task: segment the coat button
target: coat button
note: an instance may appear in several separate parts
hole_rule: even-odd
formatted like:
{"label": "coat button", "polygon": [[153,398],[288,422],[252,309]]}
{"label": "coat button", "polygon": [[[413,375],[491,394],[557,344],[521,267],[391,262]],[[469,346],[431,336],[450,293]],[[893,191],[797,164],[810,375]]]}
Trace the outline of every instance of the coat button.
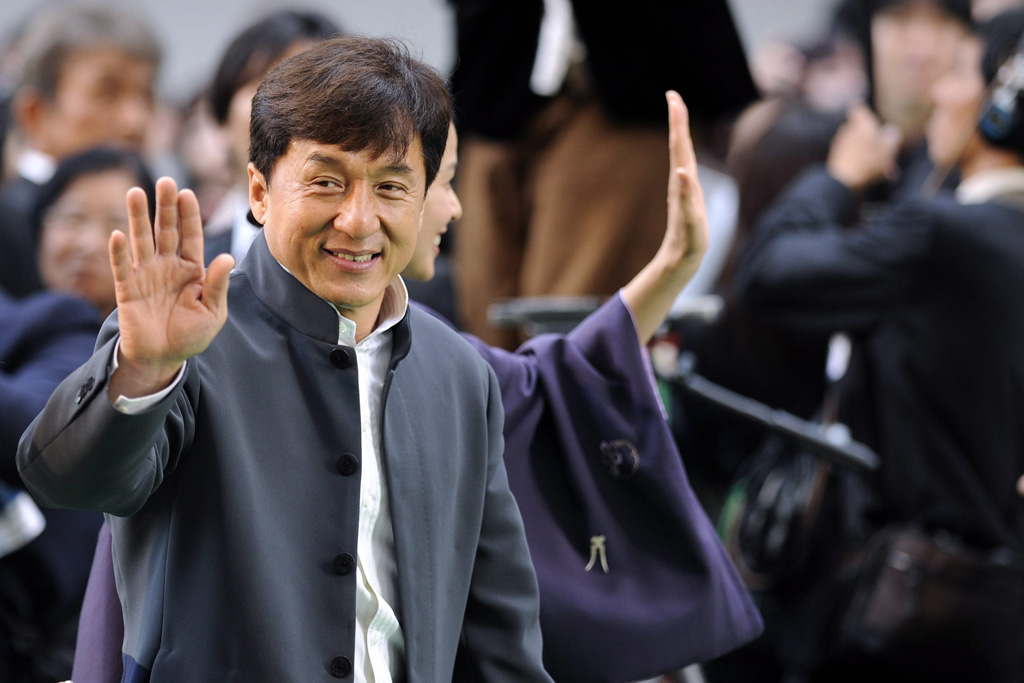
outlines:
{"label": "coat button", "polygon": [[338,678],[344,678],[348,676],[352,673],[352,663],[350,659],[343,656],[333,658],[330,664],[330,672],[333,677]]}
{"label": "coat button", "polygon": [[76,404],[81,403],[95,385],[95,381],[93,377],[89,377],[80,387],[76,397]]}
{"label": "coat button", "polygon": [[350,553],[340,553],[334,557],[333,564],[336,573],[343,576],[350,574],[355,566],[355,559]]}
{"label": "coat button", "polygon": [[352,363],[352,359],[348,350],[341,348],[334,348],[330,354],[330,362],[336,367],[340,369],[346,369],[350,367]]}
{"label": "coat button", "polygon": [[359,460],[353,453],[344,453],[339,458],[337,462],[338,471],[344,476],[349,476],[355,474],[359,468]]}

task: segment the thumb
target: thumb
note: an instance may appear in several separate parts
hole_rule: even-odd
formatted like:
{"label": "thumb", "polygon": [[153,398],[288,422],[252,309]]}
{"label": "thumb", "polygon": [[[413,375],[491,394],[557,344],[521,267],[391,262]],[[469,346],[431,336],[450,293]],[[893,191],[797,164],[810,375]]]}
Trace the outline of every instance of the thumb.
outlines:
{"label": "thumb", "polygon": [[206,278],[203,286],[202,297],[209,307],[216,310],[226,310],[226,301],[231,270],[234,266],[234,258],[229,254],[224,253],[219,255],[211,262],[206,271]]}
{"label": "thumb", "polygon": [[895,125],[890,123],[882,126],[881,133],[883,142],[889,152],[894,153],[898,150],[902,142],[902,134],[899,128]]}

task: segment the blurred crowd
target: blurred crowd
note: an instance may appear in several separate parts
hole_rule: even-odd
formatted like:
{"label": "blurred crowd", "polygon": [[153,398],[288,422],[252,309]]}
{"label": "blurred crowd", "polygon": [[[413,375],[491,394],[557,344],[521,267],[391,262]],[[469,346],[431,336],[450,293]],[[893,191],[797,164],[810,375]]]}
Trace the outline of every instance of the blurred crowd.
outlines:
{"label": "blurred crowd", "polygon": [[[675,88],[687,103],[708,211],[710,245],[701,268],[652,342],[667,415],[691,482],[741,569],[766,623],[762,637],[685,675],[712,682],[1024,681],[1024,572],[1024,502],[1015,485],[1024,471],[1024,296],[1024,3],[1011,0],[838,0],[821,35],[799,43],[767,42],[745,57],[727,4],[649,1],[604,11],[582,3],[452,1],[459,60],[450,78],[462,156],[439,184],[459,192],[444,209],[453,221],[423,246],[439,253],[434,270],[409,286],[410,295],[491,344],[511,349],[523,340],[523,330],[495,326],[487,313],[493,303],[515,297],[609,297],[656,253],[666,226],[665,175],[669,162],[663,93]],[[14,461],[18,438],[60,380],[90,355],[99,325],[116,307],[107,246],[113,230],[126,231],[125,194],[134,185],[154,194],[154,177],[168,174],[196,192],[204,222],[207,261],[226,251],[240,261],[260,228],[248,208],[249,105],[261,79],[277,62],[345,29],[317,12],[282,10],[241,29],[185,103],[160,102],[155,89],[167,38],[120,6],[68,3],[28,18],[3,48],[0,70],[3,180],[0,184],[0,682],[51,682],[70,678],[80,612],[102,515],[37,508],[21,489]],[[868,554],[880,555],[880,572],[903,572],[902,590],[942,591],[921,578],[936,568],[901,569],[890,541],[896,528],[974,559],[987,593],[966,597],[975,613],[928,631],[926,614],[892,626],[856,600],[895,604],[898,597],[874,596]],[[806,454],[786,436],[692,395],[673,374],[684,356],[702,376],[745,397],[816,423],[838,422],[880,456],[881,466],[868,472],[813,458],[805,475],[778,467]],[[778,533],[777,555],[803,553],[798,569],[751,558],[751,547]],[[714,316],[693,315],[694,303],[713,298],[721,303]],[[789,517],[750,521],[756,505],[761,513]],[[821,484],[821,501],[806,493]]]}

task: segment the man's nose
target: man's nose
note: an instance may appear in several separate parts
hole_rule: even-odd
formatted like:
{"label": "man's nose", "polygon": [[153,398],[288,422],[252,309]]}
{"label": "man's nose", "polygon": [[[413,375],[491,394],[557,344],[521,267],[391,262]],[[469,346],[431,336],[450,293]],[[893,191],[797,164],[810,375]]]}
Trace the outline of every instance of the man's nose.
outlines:
{"label": "man's nose", "polygon": [[334,228],[355,240],[363,239],[374,233],[378,227],[377,203],[371,192],[357,185],[348,192],[342,200],[334,219]]}
{"label": "man's nose", "polygon": [[115,134],[136,148],[141,147],[146,135],[147,129],[153,117],[154,106],[151,100],[141,95],[123,97],[118,106],[116,112],[117,127]]}

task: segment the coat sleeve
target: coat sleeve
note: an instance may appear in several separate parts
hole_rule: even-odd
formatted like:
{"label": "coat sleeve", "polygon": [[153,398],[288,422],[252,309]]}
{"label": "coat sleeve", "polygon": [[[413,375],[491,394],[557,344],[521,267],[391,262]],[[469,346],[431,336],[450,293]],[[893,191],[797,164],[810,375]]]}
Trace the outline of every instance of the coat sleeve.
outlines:
{"label": "coat sleeve", "polygon": [[101,511],[118,516],[129,516],[141,509],[191,440],[194,426],[191,405],[187,399],[185,386],[197,379],[189,371],[176,389],[151,409],[136,415],[126,415],[114,409],[107,396],[108,370],[117,339],[115,318],[102,327],[98,348],[91,358],[60,384],[40,414],[25,433],[19,445],[17,458],[19,473],[30,492],[45,506]]}
{"label": "coat sleeve", "polygon": [[6,336],[0,356],[0,468],[0,478],[9,483],[18,483],[15,457],[19,438],[44,405],[56,386],[77,367],[87,360],[95,343],[99,322],[91,309],[82,302],[44,292],[14,303],[3,296],[0,318]]}
{"label": "coat sleeve", "polygon": [[921,201],[911,201],[894,206],[852,228],[844,227],[853,219],[858,203],[852,193],[820,167],[804,172],[763,217],[740,261],[735,276],[735,293],[739,302],[763,321],[789,330],[814,332],[853,331],[870,329],[892,309],[912,297],[932,241],[932,222]]}
{"label": "coat sleeve", "polygon": [[488,438],[487,448],[488,466],[482,525],[473,570],[456,665],[455,680],[480,680],[551,681],[542,666],[538,587],[518,507],[510,489],[502,457],[504,442],[502,435],[503,417],[500,394],[494,372],[488,370],[489,384],[487,403]]}

